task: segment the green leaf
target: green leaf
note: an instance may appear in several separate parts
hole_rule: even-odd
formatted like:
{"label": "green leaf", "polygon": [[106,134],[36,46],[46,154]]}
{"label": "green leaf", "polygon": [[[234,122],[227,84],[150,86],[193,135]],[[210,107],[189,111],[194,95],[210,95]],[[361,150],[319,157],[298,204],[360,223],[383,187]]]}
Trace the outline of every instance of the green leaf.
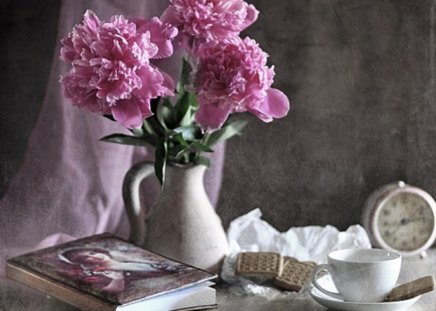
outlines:
{"label": "green leaf", "polygon": [[201,129],[197,126],[192,124],[190,125],[189,125],[178,127],[173,130],[174,131],[182,134],[184,139],[188,141],[193,141],[197,139],[201,139]]}
{"label": "green leaf", "polygon": [[177,117],[177,112],[176,108],[168,97],[165,97],[162,103],[166,111],[165,122],[168,127],[168,128],[172,129],[177,126],[178,122]]}
{"label": "green leaf", "polygon": [[169,121],[171,117],[172,112],[167,106],[162,103],[160,103],[157,107],[156,112],[156,116],[160,124],[161,124],[164,129],[168,130],[167,124],[167,120]]}
{"label": "green leaf", "polygon": [[198,105],[195,94],[186,91],[185,87],[191,83],[190,79],[190,75],[192,71],[192,68],[189,62],[185,59],[183,59],[182,69],[180,78],[177,85],[177,91],[178,95],[175,107],[176,107],[176,116],[177,120],[180,125],[187,125],[192,123],[193,116],[198,107]]}
{"label": "green leaf", "polygon": [[141,127],[145,133],[148,133],[150,135],[154,135],[156,134],[148,119],[145,119],[143,122],[142,127]]}
{"label": "green leaf", "polygon": [[157,115],[156,114],[146,119],[147,123],[150,126],[152,134],[158,137],[164,137],[166,132],[166,130],[163,125],[162,125],[158,119]]}
{"label": "green leaf", "polygon": [[160,140],[157,144],[155,150],[155,172],[156,176],[161,184],[163,187],[163,185],[165,181],[165,173],[167,160],[168,144],[166,140]]}
{"label": "green leaf", "polygon": [[209,146],[212,146],[219,141],[223,141],[228,139],[236,135],[240,135],[240,133],[244,127],[245,127],[248,122],[247,120],[237,120],[226,123],[221,129],[220,129],[207,135],[207,137],[205,140],[205,144]]}
{"label": "green leaf", "polygon": [[142,125],[142,129],[147,133],[151,135],[159,136],[163,136],[163,134],[165,130],[163,126],[160,122],[157,116],[157,111],[162,98],[158,97],[150,100],[150,110],[152,113],[152,115],[144,120]]}
{"label": "green leaf", "polygon": [[189,62],[184,58],[183,59],[182,64],[182,68],[180,78],[177,84],[177,93],[179,94],[179,98],[184,96],[185,90],[185,84],[186,86],[189,82],[190,74],[192,70],[192,68]]}
{"label": "green leaf", "polygon": [[182,97],[177,101],[176,106],[176,115],[178,122],[181,126],[192,124],[193,118],[194,115],[198,108],[198,105],[197,100],[195,94],[189,92],[185,92],[183,97]]}
{"label": "green leaf", "polygon": [[163,100],[163,105],[169,109],[170,109],[170,110],[174,108],[172,103],[169,97],[164,97]]}
{"label": "green leaf", "polygon": [[156,143],[149,137],[139,137],[131,136],[123,134],[111,134],[100,139],[101,141],[115,143],[127,145],[140,146],[148,146],[152,145],[152,146]]}
{"label": "green leaf", "polygon": [[190,105],[188,93],[184,91],[184,95],[179,98],[176,103],[176,115],[177,121],[180,125],[185,125],[190,124],[186,122],[186,121],[182,124],[182,120],[184,120],[190,109]]}
{"label": "green leaf", "polygon": [[142,127],[140,128],[134,128],[130,130],[136,137],[140,137],[144,135],[144,131]]}
{"label": "green leaf", "polygon": [[191,145],[195,147],[199,150],[205,152],[213,152],[213,149],[212,149],[208,146],[198,141],[193,141]]}
{"label": "green leaf", "polygon": [[186,147],[181,149],[175,154],[175,158],[177,161],[181,159],[184,155],[190,152],[190,146],[188,146]]}
{"label": "green leaf", "polygon": [[204,165],[208,167],[211,165],[211,162],[209,158],[202,156],[198,156],[195,161],[195,163],[200,165]]}
{"label": "green leaf", "polygon": [[171,139],[175,140],[177,142],[184,147],[188,147],[189,145],[186,141],[184,137],[183,133],[178,133],[174,135],[171,135]]}
{"label": "green leaf", "polygon": [[180,107],[183,107],[178,110],[178,114],[179,124],[182,126],[192,124],[194,117],[195,112],[198,110],[198,104],[197,99],[195,94],[188,92],[184,96],[182,104],[181,103]]}

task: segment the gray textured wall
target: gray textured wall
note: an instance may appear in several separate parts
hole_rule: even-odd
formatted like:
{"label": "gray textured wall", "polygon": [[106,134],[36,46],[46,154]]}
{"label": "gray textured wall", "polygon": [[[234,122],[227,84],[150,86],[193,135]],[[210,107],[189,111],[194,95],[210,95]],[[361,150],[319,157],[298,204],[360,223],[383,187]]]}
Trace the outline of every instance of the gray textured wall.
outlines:
{"label": "gray textured wall", "polygon": [[[436,109],[434,105],[434,13],[435,5],[434,1],[386,0],[253,0],[254,5],[261,11],[260,19],[245,34],[257,40],[270,55],[270,63],[275,65],[276,74],[275,85],[287,93],[293,104],[293,111],[284,119],[266,125],[252,117],[242,137],[231,140],[228,144],[223,186],[218,209],[226,225],[235,217],[257,207],[261,208],[266,219],[280,229],[309,224],[331,224],[343,228],[359,221],[361,207],[367,195],[375,188],[385,183],[401,179],[436,194],[436,181],[433,177],[436,146],[433,141],[435,131]],[[18,167],[42,100],[51,60],[56,32],[58,0],[44,1],[4,1],[0,4],[2,25],[0,29],[4,54],[1,58],[0,93],[0,195]]]}
{"label": "gray textured wall", "polygon": [[246,33],[258,40],[263,48],[270,53],[270,62],[276,65],[276,86],[286,91],[294,105],[294,110],[286,119],[267,125],[252,121],[243,136],[228,143],[224,186],[219,204],[219,209],[226,223],[234,217],[255,207],[261,208],[266,219],[282,230],[292,226],[329,223],[342,228],[359,221],[361,207],[366,197],[375,187],[400,179],[421,187],[436,195],[435,164],[436,110],[434,100],[434,5],[433,1],[385,0],[316,0],[300,1],[278,0],[273,1],[253,0],[254,5],[262,12],[259,21]]}

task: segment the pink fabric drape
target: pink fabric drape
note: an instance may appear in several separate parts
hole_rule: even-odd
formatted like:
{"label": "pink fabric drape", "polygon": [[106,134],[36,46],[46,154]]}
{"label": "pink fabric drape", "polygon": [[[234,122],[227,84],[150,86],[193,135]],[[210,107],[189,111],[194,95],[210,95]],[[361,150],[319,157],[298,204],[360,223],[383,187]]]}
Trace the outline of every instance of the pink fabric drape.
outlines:
{"label": "pink fabric drape", "polygon": [[[69,239],[109,231],[125,237],[128,231],[128,225],[124,213],[121,192],[123,176],[133,164],[145,159],[152,159],[153,151],[142,148],[100,142],[99,138],[109,134],[123,131],[121,126],[104,118],[79,110],[71,105],[63,96],[58,82],[61,74],[66,72],[66,66],[58,60],[59,39],[67,34],[75,24],[80,23],[85,9],[92,9],[102,20],[107,20],[111,15],[120,14],[131,17],[142,17],[159,16],[167,5],[167,1],[153,0],[90,0],[63,0],[59,17],[58,38],[54,53],[52,67],[44,101],[36,124],[31,135],[24,161],[19,171],[12,180],[0,204],[0,277],[3,273],[5,259],[36,247],[48,246]],[[215,149],[211,167],[206,174],[205,184],[213,205],[217,201],[221,177],[224,153],[224,145],[219,145]],[[144,187],[146,201],[151,202],[159,190],[155,180]],[[179,62],[164,65],[175,78],[178,74]]]}

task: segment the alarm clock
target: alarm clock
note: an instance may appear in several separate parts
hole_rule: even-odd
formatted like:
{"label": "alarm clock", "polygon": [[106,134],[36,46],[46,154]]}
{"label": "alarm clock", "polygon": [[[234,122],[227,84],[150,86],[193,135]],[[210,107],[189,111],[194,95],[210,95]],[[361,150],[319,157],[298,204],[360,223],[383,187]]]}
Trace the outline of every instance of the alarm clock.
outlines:
{"label": "alarm clock", "polygon": [[362,224],[368,232],[371,242],[374,247],[378,247],[397,252],[404,256],[410,256],[420,254],[425,257],[427,249],[432,246],[435,241],[436,235],[436,202],[430,194],[420,188],[409,185],[402,181],[383,186],[373,192],[364,203],[362,214]]}

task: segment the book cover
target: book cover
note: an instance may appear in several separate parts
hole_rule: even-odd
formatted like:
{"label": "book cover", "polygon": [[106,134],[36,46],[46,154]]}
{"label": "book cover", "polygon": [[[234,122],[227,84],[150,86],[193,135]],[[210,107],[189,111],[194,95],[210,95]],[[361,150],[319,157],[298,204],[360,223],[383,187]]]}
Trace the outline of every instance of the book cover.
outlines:
{"label": "book cover", "polygon": [[103,234],[84,238],[60,245],[36,251],[7,260],[6,272],[8,277],[83,309],[91,307],[101,310],[116,310],[117,306],[129,304],[138,301],[143,301],[161,295],[164,300],[164,295],[170,293],[199,285],[215,278],[213,274],[159,255],[136,246],[111,234]]}

